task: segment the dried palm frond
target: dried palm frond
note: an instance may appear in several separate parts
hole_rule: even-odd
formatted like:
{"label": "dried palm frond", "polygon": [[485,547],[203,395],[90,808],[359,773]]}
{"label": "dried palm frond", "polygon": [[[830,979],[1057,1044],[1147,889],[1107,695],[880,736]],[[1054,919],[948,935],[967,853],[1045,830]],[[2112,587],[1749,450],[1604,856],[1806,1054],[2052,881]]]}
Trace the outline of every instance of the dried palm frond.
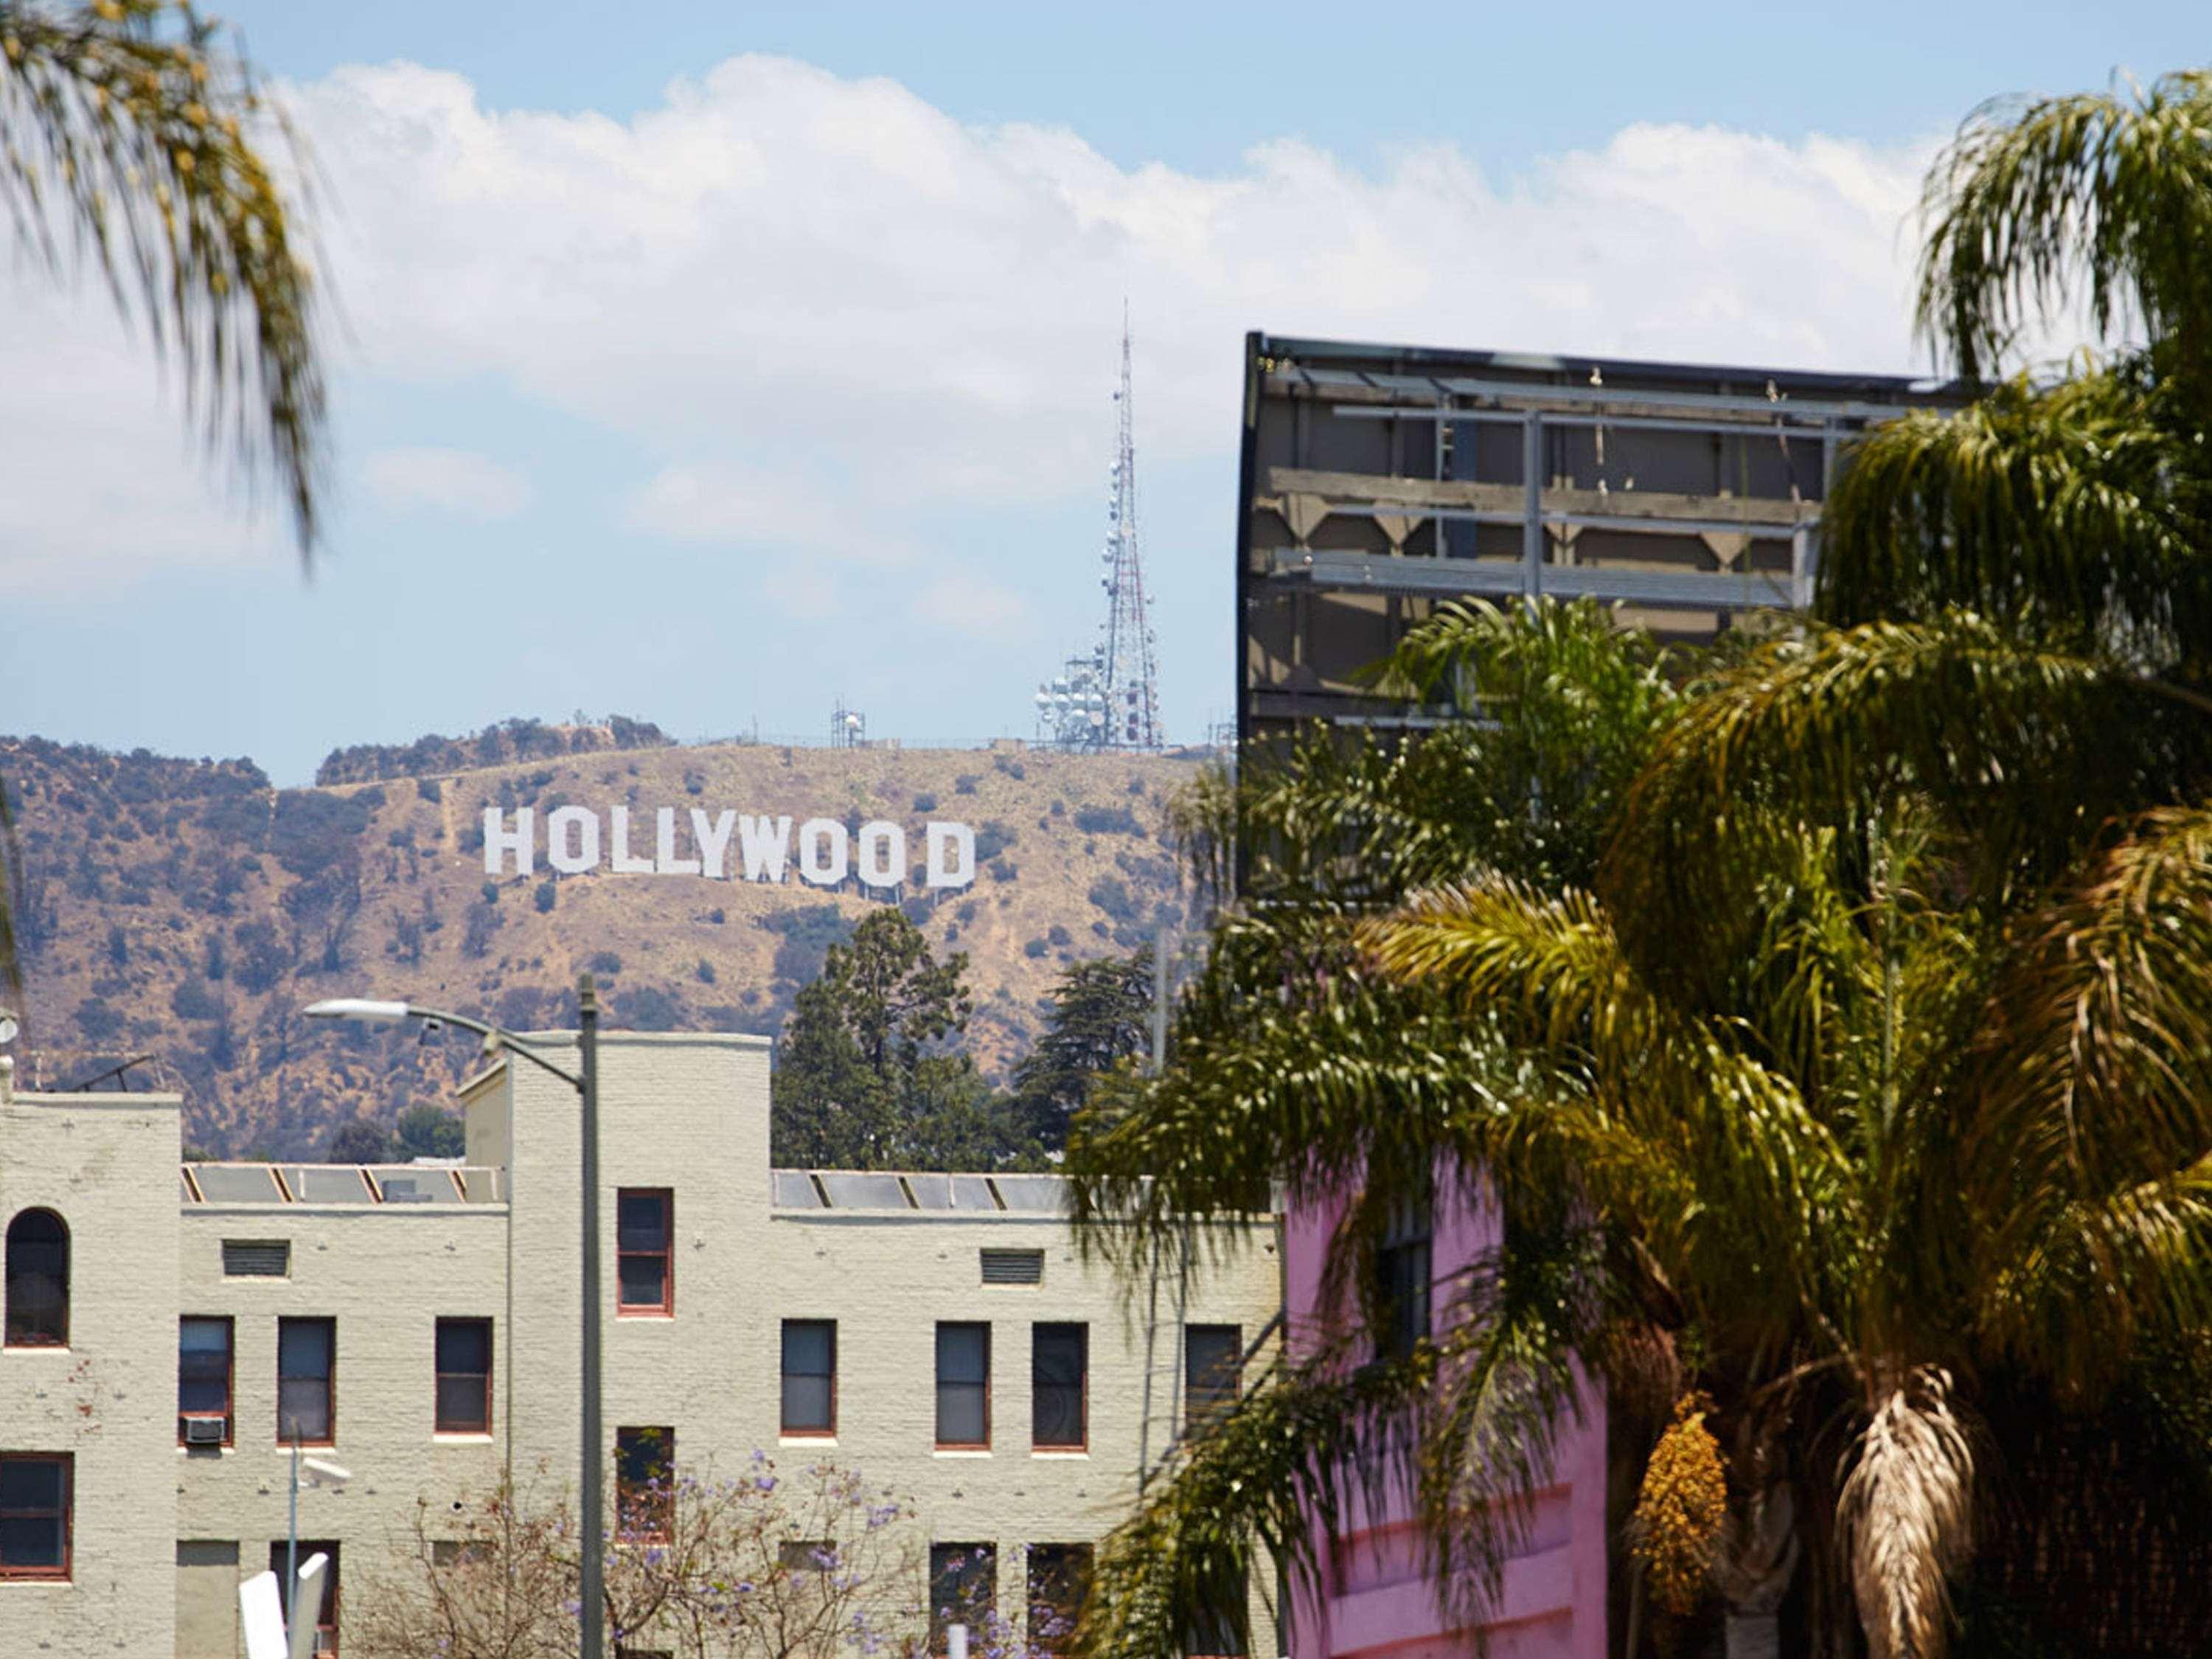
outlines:
{"label": "dried palm frond", "polygon": [[1853,1449],[1838,1501],[1838,1516],[1870,1659],[1939,1659],[1947,1645],[1950,1613],[1948,1581],[1972,1548],[1974,1461],[1968,1430],[1954,1400],[1951,1375],[1939,1367],[1918,1366],[1878,1384],[1868,1420]]}

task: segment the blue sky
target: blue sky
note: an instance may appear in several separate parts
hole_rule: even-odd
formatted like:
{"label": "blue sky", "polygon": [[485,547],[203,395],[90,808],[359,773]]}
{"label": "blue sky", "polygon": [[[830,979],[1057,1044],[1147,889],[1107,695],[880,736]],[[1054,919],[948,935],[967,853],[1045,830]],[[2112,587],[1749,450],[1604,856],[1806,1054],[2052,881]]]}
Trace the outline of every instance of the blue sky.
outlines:
{"label": "blue sky", "polygon": [[21,270],[0,279],[0,589],[9,603],[0,729],[172,752],[252,755],[289,783],[336,744],[470,727],[510,714],[635,713],[687,736],[817,731],[841,695],[910,741],[1026,732],[1031,685],[1094,629],[1115,331],[1126,294],[1138,326],[1139,474],[1170,732],[1188,738],[1227,711],[1235,363],[1243,328],[1826,366],[1917,368],[1905,330],[1905,213],[1929,148],[1984,95],[2100,84],[2117,65],[2153,74],[2203,50],[2194,8],[2023,5],[1413,7],[659,6],[628,15],[576,4],[294,3],[224,7],[290,91],[325,179],[325,262],[339,301],[331,539],[313,580],[302,580],[276,527],[198,465],[155,380],[93,303],[58,299]]}

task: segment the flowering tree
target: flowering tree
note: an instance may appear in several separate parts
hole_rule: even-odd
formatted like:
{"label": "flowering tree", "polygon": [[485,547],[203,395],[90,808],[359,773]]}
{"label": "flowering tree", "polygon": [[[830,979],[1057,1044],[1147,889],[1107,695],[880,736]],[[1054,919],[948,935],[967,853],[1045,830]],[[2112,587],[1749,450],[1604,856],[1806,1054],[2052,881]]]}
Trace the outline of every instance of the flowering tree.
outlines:
{"label": "flowering tree", "polygon": [[[617,1648],[687,1659],[921,1659],[946,1623],[970,1624],[977,1659],[1040,1659],[1065,1623],[1051,1616],[1026,1640],[996,1613],[988,1577],[958,1572],[944,1606],[933,1607],[927,1538],[910,1500],[830,1463],[788,1475],[758,1451],[738,1478],[719,1479],[678,1471],[624,1489],[605,1568],[606,1613]],[[565,1491],[542,1495],[510,1480],[444,1507],[423,1499],[386,1563],[349,1598],[348,1650],[379,1659],[568,1659],[579,1650],[579,1523]]]}

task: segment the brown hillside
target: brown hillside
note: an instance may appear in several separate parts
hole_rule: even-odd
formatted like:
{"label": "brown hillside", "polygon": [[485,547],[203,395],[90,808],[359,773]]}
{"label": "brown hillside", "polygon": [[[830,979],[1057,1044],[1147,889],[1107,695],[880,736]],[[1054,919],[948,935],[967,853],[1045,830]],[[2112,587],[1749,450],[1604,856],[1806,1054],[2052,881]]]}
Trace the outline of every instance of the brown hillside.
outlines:
{"label": "brown hillside", "polygon": [[[187,1139],[217,1152],[314,1156],[346,1116],[391,1121],[409,1104],[441,1100],[476,1054],[462,1038],[314,1025],[298,1015],[306,1002],[341,994],[414,999],[526,1029],[568,1024],[577,971],[598,972],[615,1026],[776,1030],[829,939],[878,902],[849,878],[842,890],[683,876],[546,873],[543,823],[556,805],[628,806],[647,851],[656,807],[844,818],[890,818],[905,827],[917,865],[926,817],[970,822],[980,840],[975,885],[937,895],[910,886],[896,893],[940,951],[968,951],[977,1010],[968,1040],[986,1071],[1001,1073],[1035,1036],[1039,1000],[1066,961],[1133,946],[1177,903],[1174,867],[1162,840],[1164,801],[1194,773],[1189,761],[1015,750],[810,750],[750,745],[616,749],[371,784],[276,791],[252,763],[122,756],[32,739],[0,741],[0,772],[19,807],[27,1028],[18,1054],[27,1081],[62,1086],[125,1054],[154,1054],[153,1072],[187,1095]],[[480,846],[485,805],[534,807],[541,840],[537,875],[487,883]]]}

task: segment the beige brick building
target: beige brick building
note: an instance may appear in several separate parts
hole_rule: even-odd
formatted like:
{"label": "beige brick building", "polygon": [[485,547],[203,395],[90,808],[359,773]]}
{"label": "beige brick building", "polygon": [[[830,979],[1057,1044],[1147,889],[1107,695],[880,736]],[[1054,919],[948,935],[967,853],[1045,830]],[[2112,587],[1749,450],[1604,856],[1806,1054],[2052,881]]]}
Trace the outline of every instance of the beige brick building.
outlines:
{"label": "beige brick building", "polygon": [[[343,1651],[346,1580],[409,1538],[418,1503],[574,1468],[579,1376],[580,1129],[574,1092],[532,1066],[497,1063],[462,1086],[468,1152],[463,1168],[182,1164],[174,1097],[16,1094],[0,1072],[0,1215],[8,1224],[8,1338],[0,1368],[0,1653],[238,1658],[237,1585],[283,1554],[290,1484],[289,1431],[350,1478],[302,1488],[299,1536],[339,1547],[333,1641]],[[611,1463],[623,1431],[670,1431],[682,1467],[736,1473],[758,1448],[787,1458],[827,1458],[913,1494],[933,1540],[995,1546],[1000,1611],[1022,1613],[1024,1547],[1092,1541],[1125,1513],[1141,1457],[1158,1458],[1175,1431],[1185,1379],[1265,1337],[1280,1304],[1279,1237],[1268,1222],[1236,1260],[1193,1274],[1180,1322],[1148,1322],[1105,1269],[1079,1261],[1053,1177],[856,1175],[769,1168],[769,1045],[748,1036],[613,1034],[601,1042],[605,1412]]]}

